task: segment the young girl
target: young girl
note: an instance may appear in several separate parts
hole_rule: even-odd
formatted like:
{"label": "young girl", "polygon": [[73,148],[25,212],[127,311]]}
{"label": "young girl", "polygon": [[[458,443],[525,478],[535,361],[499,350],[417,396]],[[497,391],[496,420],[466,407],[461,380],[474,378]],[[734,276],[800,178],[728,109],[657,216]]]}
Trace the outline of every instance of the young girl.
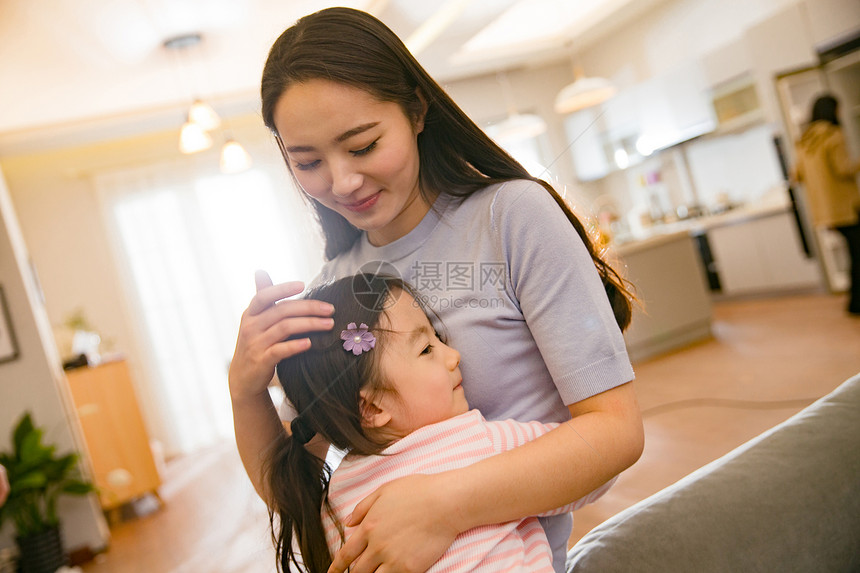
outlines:
{"label": "young girl", "polygon": [[[291,561],[313,573],[327,571],[333,554],[342,544],[347,533],[342,524],[361,499],[392,479],[416,473],[429,474],[462,467],[532,440],[558,426],[554,424],[486,421],[477,410],[470,411],[463,391],[459,353],[441,340],[410,288],[398,279],[370,274],[344,278],[313,290],[306,298],[325,301],[335,306],[334,321],[345,329],[312,336],[312,350],[281,361],[276,369],[287,397],[300,413],[291,423],[292,435],[279,441],[269,460],[268,481],[274,504],[270,509],[280,569],[288,572]],[[515,571],[552,573],[552,554],[543,529],[536,518],[531,517],[507,523],[471,529],[461,534],[429,571]],[[329,479],[327,466],[304,446],[315,433],[348,453]],[[608,486],[584,499],[548,513],[566,513],[599,497]],[[301,552],[295,553],[293,538]],[[274,514],[281,529],[276,531]]]}
{"label": "young girl", "polygon": [[[395,34],[375,18],[357,10],[334,8],[306,16],[282,34],[271,49],[262,78],[262,112],[301,191],[319,215],[328,260],[319,281],[348,276],[383,263],[415,286],[449,329],[451,344],[463,353],[462,370],[467,401],[491,420],[567,422],[532,442],[468,466],[431,475],[413,475],[387,483],[361,502],[345,525],[356,526],[333,560],[331,571],[427,570],[462,531],[539,514],[583,497],[631,465],[642,454],[642,424],[631,384],[633,373],[620,329],[629,323],[631,306],[621,280],[596,252],[583,226],[551,186],[534,178],[481,131],[419,65]],[[308,333],[338,329],[330,318],[332,306],[320,301],[288,299],[304,289],[298,282],[273,285],[265,273],[258,275],[258,293],[244,312],[229,376],[237,444],[247,472],[263,499],[271,497],[261,475],[261,453],[284,432],[267,392],[277,362],[309,349]],[[567,514],[541,518],[553,550],[555,571],[563,571],[572,520]]]}

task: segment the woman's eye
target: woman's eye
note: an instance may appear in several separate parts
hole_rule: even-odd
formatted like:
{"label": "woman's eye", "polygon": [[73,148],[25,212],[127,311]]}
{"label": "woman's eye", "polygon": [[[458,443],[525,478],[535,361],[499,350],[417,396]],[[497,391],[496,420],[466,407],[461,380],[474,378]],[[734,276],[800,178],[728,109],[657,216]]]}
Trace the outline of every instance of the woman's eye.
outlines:
{"label": "woman's eye", "polygon": [[377,146],[378,138],[370,144],[364,148],[350,152],[355,156],[360,156],[365,155],[369,153]]}
{"label": "woman's eye", "polygon": [[306,171],[311,170],[315,168],[319,165],[320,161],[316,160],[308,163],[301,163],[297,162],[295,165],[298,170]]}

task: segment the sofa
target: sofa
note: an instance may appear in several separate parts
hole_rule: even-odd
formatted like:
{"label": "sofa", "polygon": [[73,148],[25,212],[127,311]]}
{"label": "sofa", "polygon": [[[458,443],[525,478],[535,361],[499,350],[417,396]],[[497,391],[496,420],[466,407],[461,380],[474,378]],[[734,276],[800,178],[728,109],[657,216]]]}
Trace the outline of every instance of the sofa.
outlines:
{"label": "sofa", "polygon": [[705,573],[748,572],[860,572],[860,373],[791,418],[659,492],[616,515],[593,529],[569,550],[567,572]]}

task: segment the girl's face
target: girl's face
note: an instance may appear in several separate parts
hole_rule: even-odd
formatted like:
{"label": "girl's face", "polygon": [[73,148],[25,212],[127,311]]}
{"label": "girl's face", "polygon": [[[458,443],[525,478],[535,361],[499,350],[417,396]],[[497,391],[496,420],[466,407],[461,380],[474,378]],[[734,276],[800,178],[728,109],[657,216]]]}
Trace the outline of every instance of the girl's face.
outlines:
{"label": "girl's face", "polygon": [[396,103],[380,101],[364,90],[322,79],[316,79],[290,86],[279,99],[274,112],[274,122],[284,146],[289,167],[305,193],[343,216],[357,228],[367,231],[369,240],[375,245],[385,244],[404,236],[417,225],[430,208],[419,193],[419,160],[417,136],[423,128],[423,117],[413,122]]}
{"label": "girl's face", "polygon": [[462,386],[462,378],[459,367],[460,355],[456,350],[444,344],[438,337],[424,312],[410,295],[402,291],[396,301],[387,309],[380,322],[380,327],[388,330],[381,348],[380,367],[388,385],[394,390],[381,392],[373,399],[373,403],[388,421],[384,428],[398,437],[402,437],[421,427],[448,419],[469,411]]}

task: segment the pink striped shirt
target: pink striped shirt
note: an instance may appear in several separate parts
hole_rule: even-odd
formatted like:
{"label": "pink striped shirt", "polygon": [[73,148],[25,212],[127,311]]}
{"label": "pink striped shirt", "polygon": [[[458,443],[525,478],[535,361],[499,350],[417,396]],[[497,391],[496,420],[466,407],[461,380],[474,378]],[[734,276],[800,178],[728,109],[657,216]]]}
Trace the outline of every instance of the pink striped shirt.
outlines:
{"label": "pink striped shirt", "polygon": [[[517,447],[546,433],[560,424],[523,423],[512,420],[489,422],[475,409],[465,414],[419,429],[385,449],[379,456],[346,456],[331,477],[328,496],[338,521],[342,523],[352,512],[358,503],[382,485],[397,478],[415,474],[431,474],[464,467],[498,453]],[[429,572],[496,571],[553,572],[551,550],[543,529],[536,517],[529,517],[522,520],[473,528],[459,535]],[[333,554],[342,544],[337,528],[327,513],[322,512],[329,548]],[[612,481],[583,499],[542,515],[550,515],[568,512],[597,499],[611,486]],[[349,536],[350,528],[346,528],[345,535]]]}

